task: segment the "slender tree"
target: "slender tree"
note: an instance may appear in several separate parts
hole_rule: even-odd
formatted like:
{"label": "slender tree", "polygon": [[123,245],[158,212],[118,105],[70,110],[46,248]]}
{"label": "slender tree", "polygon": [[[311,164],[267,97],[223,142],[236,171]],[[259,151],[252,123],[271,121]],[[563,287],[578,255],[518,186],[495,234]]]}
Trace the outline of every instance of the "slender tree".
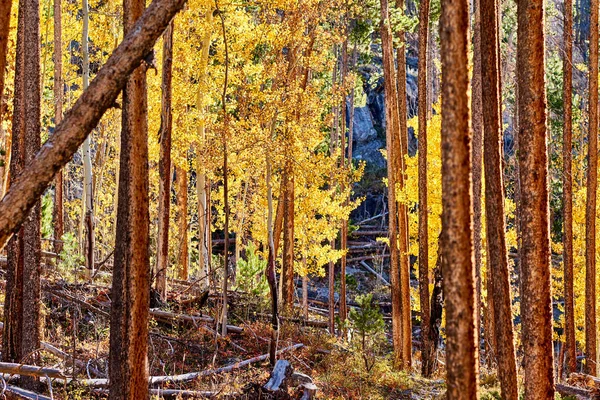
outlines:
{"label": "slender tree", "polygon": [[[91,151],[91,141],[92,135],[88,135],[82,147],[83,154],[84,196],[84,203],[83,207],[84,213],[85,237],[83,241],[85,251],[84,251],[87,269],[94,271],[94,225],[93,202],[93,171]],[[83,26],[82,37],[83,59],[83,90],[87,89],[89,85],[89,9],[88,0],[83,0],[82,9],[83,7]]]}
{"label": "slender tree", "polygon": [[573,12],[572,0],[565,0],[564,23],[564,30],[563,34],[564,44],[563,69],[563,103],[564,107],[563,122],[563,217],[564,224],[563,243],[563,252],[565,315],[565,341],[566,369],[567,375],[576,371],[576,347],[575,338],[573,270],[573,238],[572,171],[572,82]]}
{"label": "slender tree", "polygon": [[546,139],[546,103],[544,73],[544,0],[518,0],[517,7],[518,31],[517,65],[518,77],[518,104],[519,126],[518,134],[519,156],[519,174],[522,193],[527,193],[520,200],[521,230],[520,234],[522,245],[520,252],[522,334],[525,399],[554,399],[553,372],[552,321],[550,287],[550,240],[549,233],[548,160]]}
{"label": "slender tree", "polygon": [[179,243],[178,262],[178,274],[180,280],[188,280],[189,264],[188,235],[188,176],[186,167],[176,167],[176,174],[178,213],[177,222],[178,220]]}
{"label": "slender tree", "polygon": [[471,148],[468,57],[469,45],[468,29],[469,19],[469,3],[465,0],[450,0],[442,2],[440,25],[440,31],[442,74],[442,211],[441,265],[444,283],[444,296],[446,308],[447,362],[447,391],[448,399],[477,399],[478,373],[478,351],[475,328],[475,301],[473,243],[471,160]]}
{"label": "slender tree", "polygon": [[282,303],[284,304],[284,310],[291,311],[294,303],[294,207],[294,181],[292,161],[292,154],[287,154],[284,168],[285,170],[282,184],[284,189],[283,200],[284,215],[283,220],[284,227],[283,234],[283,251],[282,262],[283,285],[282,289],[283,293]]}
{"label": "slender tree", "polygon": [[159,163],[159,188],[158,211],[158,231],[155,287],[162,299],[166,299],[167,290],[166,279],[168,266],[169,232],[172,175],[171,170],[171,151],[172,117],[171,105],[172,101],[172,70],[174,22],[172,20],[163,35],[163,42],[161,100],[161,124],[158,137],[160,146]]}
{"label": "slender tree", "polygon": [[[402,330],[401,340],[402,348],[403,368],[410,369],[412,362],[412,328],[410,286],[410,267],[408,251],[409,243],[408,220],[407,206],[401,202],[398,206],[398,229],[400,253],[400,271]],[[394,162],[394,168],[396,175],[396,181],[400,188],[404,187],[406,177],[405,160],[408,155],[407,106],[406,93],[406,58],[405,33],[401,29],[397,34],[399,41],[399,46],[396,50],[397,56],[397,101],[399,124],[399,139],[396,143]],[[399,10],[404,10],[404,0],[396,0],[395,7]]]}
{"label": "slender tree", "polygon": [[[64,90],[62,76],[62,9],[61,0],[54,0],[54,50],[53,54],[54,62],[54,82],[53,86],[54,94],[54,110],[55,114],[54,118],[55,126],[58,126],[62,120],[63,104],[63,92]],[[54,240],[54,249],[57,254],[60,254],[62,247],[62,237],[64,233],[64,216],[63,212],[64,208],[63,194],[64,182],[62,170],[56,174],[55,183],[54,212],[53,210]]]}
{"label": "slender tree", "polygon": [[[109,371],[110,387],[109,398],[113,400],[149,399],[148,380],[148,359],[147,355],[148,339],[150,276],[149,257],[149,202],[146,69],[147,65],[137,67],[128,78],[123,94],[123,103],[117,223],[111,301]],[[145,6],[145,0],[123,0],[124,35],[137,28],[134,24],[143,13]]]}
{"label": "slender tree", "polygon": [[589,122],[588,145],[588,163],[586,205],[586,274],[585,305],[585,324],[586,356],[585,369],[588,374],[596,375],[596,334],[596,253],[596,215],[598,152],[598,56],[599,35],[598,30],[599,4],[598,0],[591,0],[590,7],[590,24],[589,45],[590,51],[589,60]]}
{"label": "slender tree", "polygon": [[[197,174],[196,187],[198,202],[198,257],[200,269],[205,275],[206,279],[204,280],[206,289],[210,286],[210,258],[211,252],[209,252],[210,220],[208,217],[210,212],[210,207],[208,199],[209,194],[207,188],[209,181],[207,178],[204,163],[200,154],[200,150],[198,147],[196,157],[196,172]],[[202,39],[202,44],[200,68],[200,76],[196,101],[198,110],[205,111],[205,94],[207,86],[207,69],[212,30],[207,28]],[[198,137],[203,143],[206,139],[206,129],[204,121],[202,119],[198,124]],[[205,21],[208,27],[213,22],[213,11],[205,13]]]}
{"label": "slender tree", "polygon": [[418,164],[419,208],[418,212],[419,224],[418,232],[419,244],[419,295],[421,307],[421,334],[423,343],[422,352],[422,374],[428,378],[432,373],[434,357],[433,350],[433,345],[430,335],[430,298],[429,287],[430,281],[429,277],[428,204],[428,192],[427,173],[428,169],[427,146],[428,95],[427,80],[428,43],[429,25],[429,0],[421,0],[419,15],[419,34],[418,43],[419,49],[418,82]]}
{"label": "slender tree", "polygon": [[399,369],[403,368],[404,364],[402,334],[402,297],[400,277],[400,244],[403,240],[398,234],[398,207],[394,190],[396,182],[395,157],[400,157],[402,154],[396,154],[396,143],[400,140],[398,136],[399,128],[399,119],[397,103],[397,91],[391,27],[389,21],[389,5],[387,0],[381,0],[381,15],[380,28],[383,52],[384,86],[386,102],[385,106],[386,126],[386,140],[388,171],[388,193],[390,266],[391,295],[392,299],[392,337],[394,349],[394,366]]}
{"label": "slender tree", "polygon": [[481,65],[484,142],[485,172],[486,220],[491,289],[494,300],[495,333],[497,345],[498,372],[503,399],[518,400],[518,390],[514,344],[510,288],[505,230],[503,165],[502,161],[501,102],[499,28],[498,23],[498,4],[496,0],[480,0],[481,10],[481,38]]}
{"label": "slender tree", "polygon": [[[473,187],[473,224],[475,275],[475,283],[476,291],[475,304],[476,332],[477,338],[476,342],[479,347],[481,332],[481,319],[482,281],[481,276],[482,254],[482,181],[483,135],[482,89],[481,52],[481,7],[480,0],[474,0],[473,47],[472,105],[472,110],[471,121],[473,134],[472,165]],[[489,352],[486,356],[490,362]]]}
{"label": "slender tree", "polygon": [[[8,249],[8,260],[7,291],[5,299],[5,327],[3,337],[3,360],[21,362],[25,356],[33,357],[34,363],[37,359],[36,351],[40,346],[40,305],[41,299],[40,270],[41,239],[40,234],[41,212],[41,203],[38,197],[24,222],[19,234],[12,239]],[[40,63],[39,0],[20,0],[19,5],[19,16],[15,73],[15,95],[14,102],[11,177],[17,178],[24,166],[31,162],[41,146],[40,131],[41,127],[40,114]],[[26,377],[21,384],[28,388],[36,388],[35,379]]]}
{"label": "slender tree", "polygon": [[[6,289],[4,311],[4,321],[2,355],[2,360],[6,362],[19,362],[22,354],[22,347],[21,340],[23,329],[22,315],[23,311],[23,241],[24,229],[20,228],[16,234],[11,238],[7,246],[7,268]],[[11,181],[15,180],[20,175],[23,165],[25,135],[24,130],[24,52],[23,48],[25,37],[25,0],[20,0],[18,14],[17,44],[14,87],[12,133],[10,168]],[[24,215],[28,216],[29,212]]]}

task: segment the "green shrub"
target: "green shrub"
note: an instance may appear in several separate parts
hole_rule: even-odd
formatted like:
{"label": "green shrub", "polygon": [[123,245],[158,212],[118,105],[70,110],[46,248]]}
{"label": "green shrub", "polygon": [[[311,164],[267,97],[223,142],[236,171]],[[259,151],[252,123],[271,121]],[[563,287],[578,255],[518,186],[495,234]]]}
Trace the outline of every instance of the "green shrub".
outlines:
{"label": "green shrub", "polygon": [[352,344],[361,354],[366,370],[369,371],[373,368],[376,358],[380,351],[384,340],[384,330],[385,326],[382,314],[379,308],[373,304],[373,298],[372,294],[358,295],[355,300],[360,308],[351,308],[349,314],[350,325],[353,330],[352,339]]}
{"label": "green shrub", "polygon": [[268,293],[269,289],[265,274],[267,262],[258,255],[254,243],[250,242],[246,247],[246,260],[242,259],[238,260],[237,265],[237,276],[236,278],[237,288],[244,291],[259,297],[266,297]]}

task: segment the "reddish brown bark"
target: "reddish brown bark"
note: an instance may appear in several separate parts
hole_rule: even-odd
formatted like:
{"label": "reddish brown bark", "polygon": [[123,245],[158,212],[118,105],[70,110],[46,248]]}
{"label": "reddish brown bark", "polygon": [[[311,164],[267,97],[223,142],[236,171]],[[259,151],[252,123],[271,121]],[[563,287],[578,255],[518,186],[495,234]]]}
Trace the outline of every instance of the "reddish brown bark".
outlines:
{"label": "reddish brown bark", "polygon": [[481,10],[481,66],[484,139],[486,215],[486,221],[490,275],[495,321],[495,334],[497,345],[498,374],[501,386],[502,399],[518,400],[518,390],[514,344],[510,286],[505,231],[504,196],[503,168],[502,161],[501,100],[499,59],[500,55],[497,0],[480,0]]}
{"label": "reddish brown bark", "polygon": [[[472,112],[471,119],[473,134],[472,165],[473,187],[473,224],[475,275],[475,285],[476,289],[475,302],[476,334],[478,347],[480,347],[481,326],[482,292],[481,266],[482,262],[482,188],[483,132],[482,97],[481,52],[481,9],[480,0],[474,0],[473,47],[472,104]],[[486,358],[490,360],[491,356]]]}
{"label": "reddish brown bark", "polygon": [[442,201],[443,208],[442,215],[441,263],[444,282],[444,296],[446,308],[447,362],[447,399],[477,399],[478,373],[478,349],[475,330],[475,288],[474,277],[471,164],[471,136],[470,129],[468,53],[469,47],[468,27],[469,21],[469,3],[465,0],[450,0],[442,2],[440,26],[442,73]]}
{"label": "reddish brown bark", "polygon": [[[412,362],[412,330],[410,284],[410,267],[408,251],[409,244],[408,215],[406,204],[398,204],[398,231],[400,246],[400,271],[402,330],[401,340],[402,344],[403,369],[410,369]],[[394,167],[396,175],[396,181],[402,189],[406,178],[405,159],[408,155],[407,107],[406,92],[406,69],[405,32],[401,30],[397,33],[401,44],[397,50],[397,75],[396,82],[397,86],[399,135],[395,149]],[[396,9],[404,10],[404,0],[396,0]]]}
{"label": "reddish brown bark", "polygon": [[549,229],[548,164],[546,128],[546,105],[544,75],[544,11],[543,0],[517,0],[518,32],[517,66],[518,76],[518,104],[519,126],[518,134],[519,156],[519,171],[521,190],[525,195],[521,196],[521,235],[522,247],[520,252],[521,260],[521,301],[523,360],[525,399],[554,399],[553,374],[552,320],[550,288],[550,244]]}
{"label": "reddish brown bark", "polygon": [[[22,334],[23,292],[23,227],[10,240],[7,247],[7,275],[4,311],[4,321],[2,355],[2,360],[8,362],[19,362],[22,354],[21,338]],[[15,78],[14,85],[15,89],[13,103],[14,108],[12,126],[12,135],[10,167],[10,175],[13,180],[17,179],[22,170],[24,162],[24,76],[24,54],[23,50],[25,13],[22,12],[25,0],[19,0],[19,13],[17,33],[17,47],[15,67]]]}
{"label": "reddish brown bark", "polygon": [[591,375],[596,375],[596,340],[596,252],[596,209],[598,169],[598,49],[599,42],[598,25],[598,0],[592,0],[590,4],[590,35],[589,46],[590,50],[589,85],[589,123],[588,146],[588,163],[586,205],[586,278],[585,301],[585,324],[586,354],[585,366],[586,372]]}
{"label": "reddish brown bark", "polygon": [[89,88],[81,96],[56,129],[55,133],[42,147],[40,151],[18,178],[12,182],[11,188],[0,204],[0,248],[4,247],[8,239],[23,222],[31,208],[44,191],[57,172],[68,162],[108,108],[113,106],[130,73],[136,68],[173,17],[183,6],[186,0],[155,0],[113,53],[91,83]]}
{"label": "reddish brown bark", "polygon": [[[62,11],[61,0],[54,0],[54,51],[53,55],[54,63],[54,82],[53,86],[54,94],[55,127],[59,125],[62,120],[63,106],[63,92],[62,67]],[[63,178],[63,172],[61,169],[56,175],[55,182],[54,205],[53,215],[54,231],[54,250],[58,255],[62,249],[62,237],[64,233],[64,218],[63,209],[64,211],[63,190],[64,185]]]}
{"label": "reddish brown bark", "polygon": [[564,25],[563,37],[564,41],[563,72],[563,103],[564,107],[563,122],[563,217],[564,224],[563,241],[564,294],[565,304],[565,338],[566,372],[567,376],[576,370],[576,353],[574,311],[573,254],[572,171],[572,86],[573,10],[572,0],[565,0]]}
{"label": "reddish brown bark", "polygon": [[400,158],[401,154],[395,154],[395,144],[398,140],[399,124],[398,108],[396,103],[398,98],[395,71],[392,37],[391,29],[389,23],[389,5],[387,0],[381,0],[381,12],[380,31],[382,41],[385,97],[386,137],[387,159],[389,227],[390,267],[390,275],[392,306],[392,338],[394,349],[394,368],[402,369],[404,364],[402,334],[402,297],[400,277],[400,251],[399,244],[402,240],[398,235],[398,210],[395,193],[396,174],[395,169],[395,156]]}
{"label": "reddish brown bark", "polygon": [[178,266],[178,274],[180,280],[188,280],[189,259],[188,240],[188,224],[187,220],[188,214],[188,181],[187,170],[186,168],[176,167],[177,200],[178,206],[178,211],[177,218],[179,237]]}
{"label": "reddish brown bark", "polygon": [[[35,363],[38,358],[36,351],[40,345],[40,264],[41,242],[40,234],[41,204],[38,196],[23,225],[21,231],[11,242],[8,251],[7,291],[5,301],[5,331],[3,339],[3,359],[19,362],[26,356],[32,357]],[[19,5],[19,17],[15,75],[15,90],[13,122],[13,157],[11,161],[11,176],[18,177],[23,167],[29,163],[41,146],[40,101],[40,46],[39,23],[39,2],[35,0],[20,0]],[[22,378],[22,383],[25,387],[35,389],[36,383],[33,378]]]}
{"label": "reddish brown bark", "polygon": [[[123,94],[123,103],[117,223],[111,301],[109,371],[110,387],[109,398],[113,400],[122,399],[149,399],[148,380],[149,375],[147,351],[148,339],[150,275],[149,256],[149,206],[147,109],[146,66],[141,66],[134,70],[128,79]],[[123,9],[125,35],[138,29],[134,22],[143,14],[146,3],[142,0],[124,0]]]}
{"label": "reddish brown bark", "polygon": [[166,279],[168,264],[169,236],[171,189],[171,152],[172,118],[171,106],[172,102],[172,73],[173,39],[174,22],[172,21],[163,34],[162,84],[161,113],[161,124],[159,132],[160,153],[159,158],[159,183],[158,216],[158,231],[155,287],[162,299],[166,299],[167,290]]}
{"label": "reddish brown bark", "polygon": [[421,0],[419,15],[419,30],[418,99],[418,156],[419,216],[418,238],[419,244],[419,251],[418,255],[419,265],[419,296],[421,308],[421,335],[423,344],[422,349],[422,374],[426,377],[430,377],[433,371],[434,357],[433,344],[431,340],[430,333],[429,252],[428,229],[428,189],[427,172],[428,168],[427,145],[428,94],[427,81],[428,42],[429,26],[429,0]]}

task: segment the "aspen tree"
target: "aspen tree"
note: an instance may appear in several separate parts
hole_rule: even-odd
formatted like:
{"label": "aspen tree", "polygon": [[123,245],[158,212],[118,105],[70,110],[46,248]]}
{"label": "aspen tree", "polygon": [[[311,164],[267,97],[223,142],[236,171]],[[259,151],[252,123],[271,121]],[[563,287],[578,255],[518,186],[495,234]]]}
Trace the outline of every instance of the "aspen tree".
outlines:
{"label": "aspen tree", "polygon": [[162,82],[161,87],[161,125],[158,137],[160,145],[159,168],[160,183],[158,205],[158,231],[155,287],[162,299],[166,300],[167,288],[166,279],[168,266],[169,234],[172,174],[171,169],[172,115],[172,70],[174,21],[171,21],[163,36]]}

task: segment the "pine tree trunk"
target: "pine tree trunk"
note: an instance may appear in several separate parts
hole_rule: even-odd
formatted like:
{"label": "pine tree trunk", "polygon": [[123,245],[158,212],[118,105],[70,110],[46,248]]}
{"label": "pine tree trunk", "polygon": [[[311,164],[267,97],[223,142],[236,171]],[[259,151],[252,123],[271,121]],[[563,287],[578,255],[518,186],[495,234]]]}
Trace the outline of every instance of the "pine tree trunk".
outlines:
{"label": "pine tree trunk", "polygon": [[169,264],[168,254],[169,250],[169,234],[171,191],[171,145],[172,123],[172,70],[174,21],[171,22],[163,35],[162,83],[161,114],[161,124],[159,134],[160,151],[159,160],[159,173],[158,226],[156,273],[155,287],[162,299],[166,300],[167,290],[166,277]]}
{"label": "pine tree trunk", "polygon": [[178,274],[180,280],[188,280],[189,262],[188,237],[188,224],[187,220],[188,214],[188,181],[187,170],[186,168],[176,167],[177,198],[178,206],[178,226],[179,240],[178,263]]}
{"label": "pine tree trunk", "polygon": [[[22,354],[21,340],[23,329],[22,322],[23,304],[23,234],[24,230],[22,227],[10,240],[7,246],[7,275],[4,314],[4,321],[2,355],[2,360],[6,362],[19,362]],[[10,165],[10,177],[13,182],[20,174],[24,165],[24,142],[25,138],[24,127],[25,114],[24,85],[24,66],[25,0],[19,0],[17,40],[14,89],[11,154]]]}
{"label": "pine tree trunk", "polygon": [[470,124],[468,56],[469,46],[468,28],[469,20],[469,3],[465,0],[449,0],[442,3],[440,26],[442,73],[442,202],[443,208],[442,215],[441,264],[444,283],[444,294],[446,309],[446,326],[447,346],[446,350],[447,372],[447,399],[477,399],[478,375],[478,347],[476,342],[477,336],[475,330],[475,294],[473,246],[472,196],[471,163],[471,141]]}
{"label": "pine tree trunk", "polygon": [[554,399],[553,375],[552,318],[550,288],[550,257],[548,177],[548,164],[546,128],[546,104],[544,74],[544,11],[543,0],[518,0],[517,8],[518,32],[517,67],[518,74],[519,154],[519,173],[522,193],[528,194],[521,197],[521,238],[522,242],[521,257],[521,303],[523,356],[525,399]]}
{"label": "pine tree trunk", "polygon": [[567,376],[576,370],[576,353],[574,311],[573,254],[572,171],[572,81],[573,13],[572,0],[565,0],[564,25],[563,88],[564,119],[563,124],[563,217],[564,224],[563,247],[564,287],[565,309],[565,338],[566,370]]}
{"label": "pine tree trunk", "polygon": [[482,284],[481,274],[482,256],[482,178],[483,127],[482,94],[481,47],[481,7],[480,0],[474,0],[473,46],[473,65],[472,88],[472,112],[471,119],[473,134],[472,166],[473,186],[473,225],[475,276],[475,285],[476,289],[475,296],[476,342],[479,348],[481,348],[480,341],[481,334]]}
{"label": "pine tree trunk", "polygon": [[401,157],[401,154],[395,154],[395,142],[398,141],[399,121],[397,102],[397,91],[392,36],[389,20],[389,5],[387,0],[381,0],[381,23],[380,28],[382,43],[384,76],[386,133],[388,192],[389,226],[390,272],[392,307],[392,337],[394,349],[393,363],[395,368],[402,369],[404,365],[402,334],[402,292],[400,278],[400,251],[399,244],[403,239],[398,237],[398,210],[394,188],[396,183],[395,157]]}
{"label": "pine tree trunk", "polygon": [[[149,204],[147,110],[146,66],[139,66],[128,78],[123,94],[123,104],[118,205],[117,216],[117,230],[111,298],[109,377],[111,383],[109,396],[110,400],[141,400],[149,398],[148,381],[148,359],[147,355],[148,337],[150,276],[149,255]],[[143,12],[146,3],[142,0],[124,0],[124,34],[127,35]]]}
{"label": "pine tree trunk", "polygon": [[497,345],[498,372],[503,400],[518,400],[518,391],[513,330],[513,325],[507,251],[505,233],[504,188],[502,157],[502,132],[500,76],[500,56],[497,0],[480,0],[481,8],[480,20],[481,50],[481,79],[483,83],[482,94],[484,139],[486,215],[487,239],[489,247],[489,266],[492,295],[494,300],[495,334]]}
{"label": "pine tree trunk", "polygon": [[429,22],[429,0],[421,0],[419,15],[419,32],[418,51],[419,57],[418,72],[418,165],[418,179],[419,197],[418,202],[419,206],[418,211],[419,224],[418,231],[419,251],[418,255],[419,265],[419,296],[421,307],[422,365],[422,375],[428,377],[432,375],[434,359],[433,344],[430,337],[430,297],[429,288],[430,280],[429,276],[428,205],[428,188],[427,173],[428,169],[427,144],[428,101],[427,74]]}
{"label": "pine tree trunk", "polygon": [[[58,126],[62,120],[64,86],[62,76],[62,11],[61,0],[54,0],[54,51],[53,55],[54,59],[54,108],[55,114],[54,118],[55,126]],[[58,255],[63,250],[62,237],[64,233],[64,197],[63,192],[64,188],[63,175],[62,169],[56,174],[55,183],[54,207],[53,214],[54,236],[54,250]]]}
{"label": "pine tree trunk", "polygon": [[[398,203],[398,223],[400,270],[401,304],[402,323],[401,327],[402,333],[401,337],[402,345],[403,369],[410,370],[412,363],[412,328],[410,286],[410,267],[408,250],[409,246],[408,217],[407,206],[403,203]],[[394,169],[397,175],[396,181],[400,188],[404,188],[406,176],[405,160],[408,156],[407,106],[406,87],[406,65],[405,42],[405,34],[402,30],[397,33],[401,44],[397,51],[397,105],[398,109],[399,137],[396,147],[397,151],[394,158],[395,164]],[[398,10],[404,10],[404,0],[397,0],[395,5]]]}
{"label": "pine tree trunk", "polygon": [[591,0],[590,11],[590,37],[589,98],[589,125],[588,148],[588,165],[586,203],[586,268],[585,311],[585,330],[586,354],[585,369],[589,375],[596,375],[596,294],[596,214],[598,151],[598,47],[599,43],[598,24],[598,0]]}

